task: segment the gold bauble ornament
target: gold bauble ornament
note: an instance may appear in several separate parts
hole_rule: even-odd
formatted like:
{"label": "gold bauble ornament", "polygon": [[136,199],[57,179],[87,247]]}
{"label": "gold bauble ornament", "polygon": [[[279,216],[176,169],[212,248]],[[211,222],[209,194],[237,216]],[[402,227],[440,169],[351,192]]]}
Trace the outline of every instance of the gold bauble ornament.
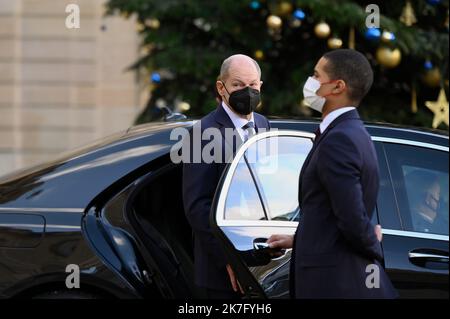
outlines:
{"label": "gold bauble ornament", "polygon": [[274,15],[270,15],[267,19],[266,22],[269,28],[276,30],[281,28],[282,26],[282,19],[278,16]]}
{"label": "gold bauble ornament", "polygon": [[145,20],[145,25],[152,29],[158,29],[160,26],[160,21],[157,19],[152,18]]}
{"label": "gold bauble ornament", "polygon": [[291,2],[289,1],[268,1],[268,11],[273,15],[279,16],[282,17],[287,17],[291,14],[293,10],[293,6]]}
{"label": "gold bauble ornament", "polygon": [[433,128],[437,128],[443,121],[448,127],[449,125],[449,103],[446,96],[445,92],[443,88],[441,88],[438,99],[437,101],[426,101],[425,104],[434,114],[432,125]]}
{"label": "gold bauble ornament", "polygon": [[297,28],[301,26],[302,25],[302,21],[298,19],[292,19],[290,22],[290,26],[294,28]]}
{"label": "gold bauble ornament", "polygon": [[278,3],[277,9],[276,11],[278,15],[283,16],[287,16],[291,14],[293,10],[293,6],[291,3],[284,1],[279,4]]}
{"label": "gold bauble ornament", "polygon": [[254,57],[258,60],[262,60],[264,57],[264,52],[261,50],[256,50],[254,54]]}
{"label": "gold bauble ornament", "polygon": [[423,83],[430,87],[439,87],[441,83],[441,73],[439,69],[440,68],[435,67],[430,70],[426,71],[422,76],[421,79]]}
{"label": "gold bauble ornament", "polygon": [[138,23],[136,27],[136,30],[139,32],[141,32],[145,30],[145,25],[141,23]]}
{"label": "gold bauble ornament", "polygon": [[329,41],[327,43],[329,48],[332,49],[338,49],[342,47],[343,43],[343,42],[340,38],[334,37],[331,38],[327,40]]}
{"label": "gold bauble ornament", "polygon": [[376,58],[379,63],[387,68],[393,68],[399,65],[401,61],[401,51],[397,48],[393,49],[386,47],[379,47],[376,52]]}
{"label": "gold bauble ornament", "polygon": [[180,102],[179,102],[177,106],[177,109],[182,112],[187,112],[191,108],[190,104],[184,101]]}
{"label": "gold bauble ornament", "polygon": [[120,15],[125,19],[129,19],[131,15],[129,12],[122,12]]}
{"label": "gold bauble ornament", "polygon": [[327,38],[330,34],[331,30],[329,25],[325,22],[321,22],[317,24],[314,29],[315,35],[320,38]]}
{"label": "gold bauble ornament", "polygon": [[143,55],[149,55],[151,52],[153,48],[151,45],[146,45],[140,48],[140,54]]}

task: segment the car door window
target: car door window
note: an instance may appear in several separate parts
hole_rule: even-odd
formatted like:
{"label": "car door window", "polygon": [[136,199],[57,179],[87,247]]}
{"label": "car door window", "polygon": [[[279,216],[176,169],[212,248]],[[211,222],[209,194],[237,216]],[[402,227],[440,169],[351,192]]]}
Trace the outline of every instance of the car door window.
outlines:
{"label": "car door window", "polygon": [[397,199],[401,215],[403,230],[444,235],[449,235],[449,197],[448,152],[437,150],[407,145],[391,144],[386,144],[385,146]]}
{"label": "car door window", "polygon": [[250,158],[258,159],[254,161],[249,161],[250,167],[253,173],[266,209],[267,216],[269,220],[293,221],[298,221],[299,215],[298,195],[299,177],[302,166],[312,146],[311,140],[307,139],[300,139],[295,137],[283,136],[277,138],[277,146],[270,149],[267,140],[260,140],[249,148],[246,155]]}
{"label": "car door window", "polygon": [[225,205],[224,220],[266,220],[297,221],[299,216],[298,201],[298,185],[301,168],[312,145],[312,141],[307,138],[301,138],[289,136],[279,136],[259,140],[250,146],[240,160],[233,175]]}
{"label": "car door window", "polygon": [[225,220],[264,220],[266,219],[264,211],[253,180],[244,157],[242,157],[236,169],[230,186],[230,190],[227,197],[225,207]]}
{"label": "car door window", "polygon": [[229,261],[247,295],[266,296],[273,298],[287,298],[288,294],[290,249],[283,251],[281,256],[273,259],[268,254],[263,245],[272,234],[282,234],[291,235],[295,233],[298,225],[297,220],[299,216],[298,203],[298,187],[300,171],[305,160],[312,147],[313,134],[305,132],[287,131],[271,131],[258,134],[252,138],[239,149],[218,187],[212,209],[215,213],[215,218],[212,222],[211,226],[217,237],[222,239],[227,238],[222,243],[225,250],[229,251]]}

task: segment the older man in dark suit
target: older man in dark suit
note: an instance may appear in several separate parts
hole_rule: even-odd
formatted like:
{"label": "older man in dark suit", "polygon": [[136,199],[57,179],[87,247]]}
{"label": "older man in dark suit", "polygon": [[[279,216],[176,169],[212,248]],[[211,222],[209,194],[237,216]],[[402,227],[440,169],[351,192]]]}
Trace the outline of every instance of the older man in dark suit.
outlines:
{"label": "older man in dark suit", "polygon": [[[227,262],[224,252],[218,241],[212,234],[209,223],[210,209],[217,185],[227,162],[231,159],[239,146],[252,135],[258,132],[269,128],[269,124],[266,118],[253,111],[260,103],[261,71],[256,61],[245,55],[233,55],[223,62],[216,86],[221,102],[214,111],[210,113],[196,123],[187,140],[190,144],[190,160],[183,163],[183,197],[185,213],[194,233],[195,279],[197,285],[206,289],[207,298],[219,299],[239,297],[240,289],[231,267]],[[197,141],[204,132],[210,137],[219,135],[219,139],[212,140],[208,138]],[[195,143],[202,146],[196,150]],[[209,152],[203,152],[207,146]],[[211,158],[206,160],[205,155]]]}
{"label": "older man in dark suit", "polygon": [[396,298],[396,293],[381,264],[383,259],[380,243],[381,237],[380,228],[372,225],[371,220],[375,207],[379,185],[379,172],[377,159],[373,143],[358,114],[357,107],[372,85],[373,75],[369,62],[363,55],[353,50],[344,49],[328,52],[318,62],[314,71],[314,76],[309,78],[304,87],[304,96],[310,107],[322,113],[322,121],[316,132],[316,137],[313,147],[303,165],[299,183],[299,199],[302,215],[295,236],[273,235],[268,241],[272,247],[288,248],[293,246],[293,253],[291,263],[291,294],[296,298]]}

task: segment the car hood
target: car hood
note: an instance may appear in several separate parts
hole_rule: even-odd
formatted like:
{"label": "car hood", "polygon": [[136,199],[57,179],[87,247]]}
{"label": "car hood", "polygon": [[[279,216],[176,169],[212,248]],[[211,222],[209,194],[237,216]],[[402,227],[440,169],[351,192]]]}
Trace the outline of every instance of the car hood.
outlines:
{"label": "car hood", "polygon": [[177,127],[190,127],[193,122],[180,122],[178,123],[157,123],[145,126],[145,128],[138,126],[128,130],[120,132],[81,148],[62,155],[60,158],[29,168],[0,177],[0,208],[58,208],[85,209],[92,199],[112,184],[126,175],[157,158],[169,154],[171,147],[178,141],[170,139],[170,132]]}

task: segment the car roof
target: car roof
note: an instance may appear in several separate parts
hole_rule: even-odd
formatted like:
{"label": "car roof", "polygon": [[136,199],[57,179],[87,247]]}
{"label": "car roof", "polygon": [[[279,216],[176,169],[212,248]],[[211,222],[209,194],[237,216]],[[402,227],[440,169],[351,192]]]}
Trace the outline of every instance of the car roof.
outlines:
{"label": "car roof", "polygon": [[[62,155],[57,159],[0,177],[0,206],[15,207],[54,207],[85,208],[94,197],[105,189],[131,172],[143,167],[154,160],[169,155],[171,148],[179,140],[170,138],[174,128],[190,128],[195,124],[195,119],[176,122],[157,122],[133,126],[126,130],[115,134],[68,153]],[[386,137],[431,143],[448,147],[448,133],[435,130],[414,129],[390,124],[366,123],[366,127],[372,136]],[[319,122],[319,119],[290,119],[270,118],[271,127],[279,129],[299,130],[314,132]]]}
{"label": "car roof", "polygon": [[[364,124],[369,133],[373,137],[378,137],[394,139],[407,140],[418,142],[436,144],[442,146],[448,146],[448,131],[399,125],[388,123],[374,122],[364,121]],[[269,118],[272,127],[275,127],[279,129],[287,129],[302,130],[310,132],[314,132],[320,123],[321,119],[291,119]]]}
{"label": "car roof", "polygon": [[[430,143],[448,147],[448,140],[449,136],[447,131],[428,128],[400,125],[389,123],[364,121],[364,124],[371,136],[409,140],[426,143]],[[310,132],[314,132],[322,119],[316,118],[307,118],[309,119],[294,118],[268,117],[272,127],[277,129],[300,130]],[[171,129],[177,127],[191,127],[197,120],[188,120],[170,123],[164,122],[148,123],[130,127],[127,131],[128,135],[147,134],[156,130],[167,129]]]}

